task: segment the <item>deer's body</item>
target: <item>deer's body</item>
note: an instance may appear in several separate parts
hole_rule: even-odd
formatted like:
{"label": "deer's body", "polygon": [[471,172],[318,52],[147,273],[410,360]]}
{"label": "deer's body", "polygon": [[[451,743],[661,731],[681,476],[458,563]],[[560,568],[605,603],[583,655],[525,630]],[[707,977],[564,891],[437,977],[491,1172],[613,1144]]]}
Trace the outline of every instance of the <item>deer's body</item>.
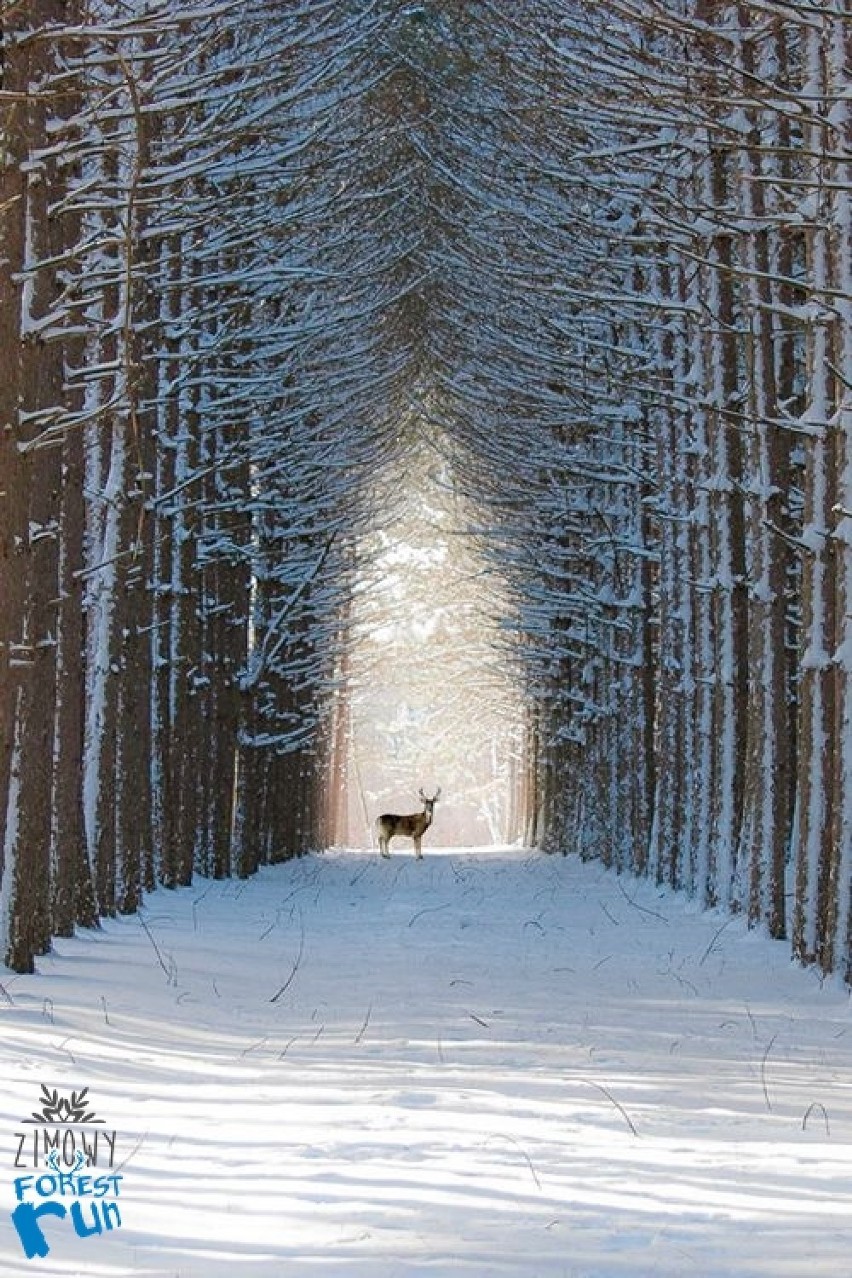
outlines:
{"label": "deer's body", "polygon": [[376,823],[380,853],[384,858],[389,856],[388,848],[391,837],[400,836],[413,838],[416,859],[422,859],[421,841],[423,834],[432,822],[434,805],[440,794],[440,787],[431,799],[426,796],[421,788],[419,794],[424,803],[424,812],[406,815],[384,814],[378,817]]}

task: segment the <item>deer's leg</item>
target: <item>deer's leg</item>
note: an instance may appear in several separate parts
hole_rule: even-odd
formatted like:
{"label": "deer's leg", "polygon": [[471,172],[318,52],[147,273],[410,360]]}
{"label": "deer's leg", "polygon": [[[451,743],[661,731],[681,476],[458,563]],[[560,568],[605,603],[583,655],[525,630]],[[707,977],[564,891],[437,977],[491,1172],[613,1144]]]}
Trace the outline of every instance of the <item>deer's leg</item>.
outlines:
{"label": "deer's leg", "polygon": [[422,859],[421,840],[421,836],[415,836],[414,841],[415,853],[416,859]]}
{"label": "deer's leg", "polygon": [[379,838],[379,843],[380,855],[385,858],[389,857],[388,845],[389,841],[387,837],[380,835]]}

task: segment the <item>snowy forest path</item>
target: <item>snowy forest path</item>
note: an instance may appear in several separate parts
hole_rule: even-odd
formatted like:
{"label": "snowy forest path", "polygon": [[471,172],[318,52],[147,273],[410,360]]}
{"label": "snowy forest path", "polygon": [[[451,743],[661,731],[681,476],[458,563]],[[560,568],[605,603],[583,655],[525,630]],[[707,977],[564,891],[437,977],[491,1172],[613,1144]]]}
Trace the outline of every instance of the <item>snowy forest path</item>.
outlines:
{"label": "snowy forest path", "polygon": [[[252,880],[207,881],[150,896],[141,915],[106,921],[102,931],[58,941],[35,975],[6,978],[0,1058],[6,1150],[39,1100],[40,1086],[90,1090],[90,1105],[115,1135],[123,1179],[121,1228],[86,1240],[49,1222],[52,1250],[37,1271],[52,1278],[79,1272],[171,1278],[444,1275],[601,1278],[670,1276],[798,1278],[848,1273],[852,1244],[852,1022],[847,991],[791,964],[785,946],[747,931],[742,920],[692,913],[683,899],[578,860],[512,849],[429,851],[423,860],[334,851],[262,869]],[[32,1271],[3,1212],[0,1273],[17,1276]],[[3,1194],[13,1200],[11,1157]]]}

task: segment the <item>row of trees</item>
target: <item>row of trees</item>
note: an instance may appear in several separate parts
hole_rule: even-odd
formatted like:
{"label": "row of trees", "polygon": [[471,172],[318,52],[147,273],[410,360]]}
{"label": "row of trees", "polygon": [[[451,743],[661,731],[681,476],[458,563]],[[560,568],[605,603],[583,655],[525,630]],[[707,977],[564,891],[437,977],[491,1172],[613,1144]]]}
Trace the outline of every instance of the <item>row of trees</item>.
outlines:
{"label": "row of trees", "polygon": [[331,715],[349,551],[361,519],[360,478],[378,465],[407,352],[384,338],[385,308],[395,300],[392,272],[365,246],[359,194],[347,195],[353,108],[376,74],[368,50],[378,28],[373,6],[175,3],[120,4],[105,0],[5,0],[0,9],[2,52],[0,207],[0,597],[0,669],[2,886],[0,947],[11,966],[25,971],[54,935],[137,906],[144,887],[188,883],[193,872],[248,874],[263,860],[297,853],[323,838],[322,761]]}
{"label": "row of trees", "polygon": [[497,577],[504,645],[527,704],[513,810],[530,840],[656,877],[790,937],[799,958],[850,974],[852,858],[850,320],[850,16],[843,0],[795,4],[713,0],[483,1],[320,0],[247,6],[242,0],[2,0],[0,352],[0,475],[2,940],[9,963],[25,969],[54,933],[136,905],[145,886],[186,882],[193,871],[241,874],[334,836],[342,823],[349,723],[347,672],[356,566],[378,521],[376,476],[403,474],[412,439],[427,443],[460,490],[471,546]]}
{"label": "row of trees", "polygon": [[[539,799],[533,837],[690,890],[704,903],[742,911],[777,937],[789,935],[798,958],[850,973],[852,858],[850,679],[852,535],[852,376],[849,69],[852,21],[846,4],[611,3],[535,6],[535,21],[506,4],[490,4],[501,71],[479,69],[480,94],[492,102],[491,127],[474,137],[461,119],[452,130],[457,188],[469,206],[468,243],[454,245],[454,267],[466,281],[454,300],[456,331],[476,332],[466,361],[457,361],[448,388],[503,535],[497,554],[515,562],[516,625],[526,659]],[[473,277],[491,281],[485,305]]]}

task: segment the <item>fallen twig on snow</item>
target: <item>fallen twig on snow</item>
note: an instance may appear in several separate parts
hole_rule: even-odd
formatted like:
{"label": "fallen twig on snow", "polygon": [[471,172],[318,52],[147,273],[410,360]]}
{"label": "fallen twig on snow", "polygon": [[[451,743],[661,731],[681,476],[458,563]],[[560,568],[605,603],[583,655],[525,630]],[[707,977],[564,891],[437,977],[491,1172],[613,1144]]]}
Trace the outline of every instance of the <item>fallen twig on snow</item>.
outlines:
{"label": "fallen twig on snow", "polygon": [[69,1048],[66,1045],[68,1041],[72,1041],[70,1036],[60,1043],[61,1044],[56,1045],[56,1050],[65,1052],[72,1062],[72,1064],[76,1067],[77,1063],[76,1058]]}
{"label": "fallen twig on snow", "polygon": [[541,1191],[542,1187],[541,1182],[529,1155],[520,1143],[513,1137],[503,1133],[496,1133],[486,1138],[486,1146],[490,1141],[497,1140],[504,1140],[510,1142],[520,1151],[526,1162],[537,1188]]}
{"label": "fallen twig on snow", "polygon": [[177,985],[177,974],[175,962],[170,955],[170,965],[166,964],[161,951],[150,929],[141,912],[136,914],[141,925],[149,939],[154,950],[159,963],[165,974],[170,985]]}
{"label": "fallen twig on snow", "polygon": [[615,917],[608,908],[605,903],[599,901],[599,903],[601,909],[612,924],[616,926],[620,926],[620,920],[616,919]]}
{"label": "fallen twig on snow", "polygon": [[630,905],[635,909],[642,913],[658,919],[668,924],[670,922],[669,918],[659,912],[639,904],[628,894],[619,880],[615,881],[621,893]]}
{"label": "fallen twig on snow", "polygon": [[713,950],[718,939],[726,929],[734,920],[734,915],[721,925],[714,934],[699,961],[698,966],[702,966]]}
{"label": "fallen twig on snow", "polygon": [[354,1040],[355,1045],[360,1044],[366,1031],[370,1020],[372,1009],[372,1004],[370,1004],[363,1022]]}
{"label": "fallen twig on snow", "polygon": [[450,903],[446,903],[441,905],[433,907],[427,907],[415,913],[408,922],[408,926],[411,927],[414,922],[421,917],[429,913],[441,911],[449,908]]}
{"label": "fallen twig on snow", "polygon": [[827,1112],[823,1104],[819,1102],[812,1102],[804,1114],[802,1122],[802,1131],[807,1130],[807,1125],[809,1117],[815,1110],[819,1110],[822,1115],[824,1123],[826,1135],[830,1137],[830,1130]]}
{"label": "fallen twig on snow", "polygon": [[776,1032],[769,1041],[764,1051],[761,1063],[761,1081],[763,1091],[768,1111],[772,1111],[772,1105],[769,1097],[766,1079],[766,1068],[769,1055],[777,1036]]}
{"label": "fallen twig on snow", "polygon": [[243,1050],[240,1055],[244,1057],[261,1047],[269,1041],[268,1036],[265,1036]]}
{"label": "fallen twig on snow", "polygon": [[305,934],[303,917],[300,909],[299,913],[300,923],[300,936],[298,952],[294,963],[286,981],[277,992],[269,1001],[275,1003],[281,998],[295,978],[300,966],[304,949]]}
{"label": "fallen twig on snow", "polygon": [[632,1134],[637,1138],[639,1134],[632,1120],[624,1107],[612,1094],[606,1087],[592,1080],[585,1078],[581,1080],[594,1088],[606,1097],[622,1116],[627,1124]]}
{"label": "fallen twig on snow", "polygon": [[148,1136],[148,1132],[140,1136],[132,1149],[124,1159],[115,1167],[115,1172],[119,1173],[130,1163],[144,1143]]}

